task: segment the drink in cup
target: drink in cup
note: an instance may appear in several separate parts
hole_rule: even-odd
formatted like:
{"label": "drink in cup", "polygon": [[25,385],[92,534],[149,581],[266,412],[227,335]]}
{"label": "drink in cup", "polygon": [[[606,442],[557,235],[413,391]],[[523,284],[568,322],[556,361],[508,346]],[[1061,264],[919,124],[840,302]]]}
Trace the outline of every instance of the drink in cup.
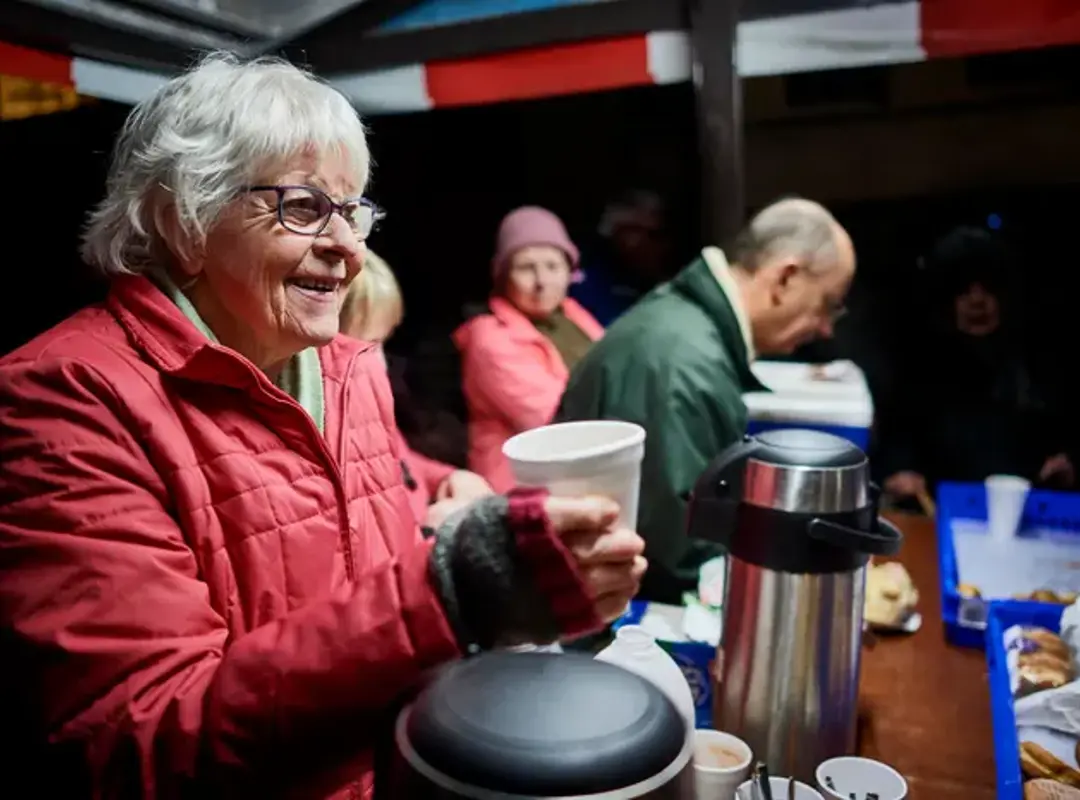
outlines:
{"label": "drink in cup", "polygon": [[696,794],[697,800],[735,800],[737,788],[746,780],[751,768],[752,754],[750,747],[740,739],[731,734],[710,729],[697,729],[694,735],[694,759]]}

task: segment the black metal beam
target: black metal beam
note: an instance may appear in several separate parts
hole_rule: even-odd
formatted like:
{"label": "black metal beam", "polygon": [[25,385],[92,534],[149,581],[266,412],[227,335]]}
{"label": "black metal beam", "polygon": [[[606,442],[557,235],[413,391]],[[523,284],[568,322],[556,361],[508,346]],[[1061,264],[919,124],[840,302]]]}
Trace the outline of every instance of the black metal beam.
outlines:
{"label": "black metal beam", "polygon": [[[366,37],[371,30],[419,5],[424,0],[369,0],[351,8],[321,23],[318,27],[301,33],[287,42],[278,44],[278,50],[292,60],[308,64],[317,71],[325,71],[322,62],[334,63],[335,56],[344,55],[354,57],[368,45]],[[344,49],[344,54],[334,53],[335,48]]]}
{"label": "black metal beam", "polygon": [[48,52],[94,57],[114,63],[156,71],[173,71],[190,63],[197,51],[190,47],[117,29],[64,13],[27,3],[0,1],[0,40],[35,48]]}
{"label": "black metal beam", "polygon": [[293,45],[302,49],[304,58],[317,71],[328,74],[369,70],[407,64],[457,58],[606,37],[629,35],[656,30],[677,30],[686,28],[685,12],[675,0],[615,0],[534,12],[517,13],[472,22],[399,33],[362,33],[375,26],[362,19],[363,6],[342,17],[339,24],[324,27]]}
{"label": "black metal beam", "polygon": [[743,222],[745,200],[742,143],[742,99],[736,61],[736,40],[739,11],[739,0],[685,0],[689,16],[700,152],[702,159],[702,236],[705,243],[722,245],[735,235]]}

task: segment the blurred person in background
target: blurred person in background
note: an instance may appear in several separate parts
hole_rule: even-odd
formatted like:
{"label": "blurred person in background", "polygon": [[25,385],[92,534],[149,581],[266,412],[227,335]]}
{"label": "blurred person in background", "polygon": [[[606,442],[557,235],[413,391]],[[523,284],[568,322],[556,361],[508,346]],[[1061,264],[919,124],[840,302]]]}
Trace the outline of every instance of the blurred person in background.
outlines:
{"label": "blurred person in background", "polygon": [[928,496],[940,480],[980,482],[992,474],[1015,474],[1048,486],[1070,488],[1076,485],[1075,468],[1068,452],[1072,443],[1071,428],[1047,383],[1038,380],[1025,347],[1017,285],[1019,276],[1015,256],[999,235],[972,226],[955,229],[935,243],[923,264],[928,285],[928,304],[927,325],[916,340],[919,347],[895,393],[881,406],[878,428],[879,465],[887,494],[899,502]]}
{"label": "blurred person in background", "polygon": [[596,244],[587,250],[583,258],[580,280],[571,287],[570,295],[589,311],[604,328],[608,326],[654,286],[670,277],[671,246],[666,224],[664,202],[653,192],[638,189],[627,192],[610,203],[604,210],[598,227]]}
{"label": "blurred person in background", "polygon": [[502,446],[512,435],[550,423],[564,390],[569,373],[604,332],[598,322],[566,293],[579,265],[579,253],[558,216],[540,207],[523,207],[510,212],[500,223],[492,265],[494,291],[487,304],[454,332],[453,337],[462,357],[462,387],[469,415],[469,468],[487,479],[497,491],[504,491],[514,485],[510,465],[502,453]]}
{"label": "blurred person in background", "polygon": [[[414,512],[420,525],[432,530],[437,529],[450,515],[478,499],[494,493],[490,485],[479,475],[427,457],[409,447],[399,426],[397,431],[405,483]],[[359,340],[378,345],[379,353],[386,357],[382,347],[404,318],[404,303],[400,287],[388,263],[369,248],[366,254],[362,273],[349,287],[341,310],[341,332]],[[390,372],[396,418],[407,414],[410,398],[399,370]]]}
{"label": "blurred person in background", "polygon": [[558,420],[618,419],[638,423],[646,429],[638,528],[645,539],[650,568],[639,595],[645,600],[682,605],[684,592],[696,592],[700,565],[721,552],[716,544],[688,539],[684,532],[688,498],[698,478],[713,459],[745,434],[748,419],[742,394],[763,388],[749,368],[757,354],[788,355],[810,341],[831,336],[855,271],[855,253],[849,236],[825,208],[806,199],[782,200],[757,213],[726,252],[711,246],[671,281],[656,288],[619,319],[573,371],[558,414]]}
{"label": "blurred person in background", "polygon": [[376,349],[339,333],[341,303],[358,273],[378,209],[364,197],[370,162],[364,127],[348,100],[335,89],[283,61],[212,54],[133,109],[117,141],[104,199],[90,218],[82,255],[111,281],[107,301],[79,312],[0,360],[0,701],[7,784],[46,798],[275,797],[372,798],[378,748],[391,740],[393,713],[435,667],[470,652],[526,642],[546,643],[597,629],[624,611],[645,568],[637,535],[614,527],[619,509],[603,498],[552,498],[533,490],[479,499],[425,540],[404,490],[387,370]]}

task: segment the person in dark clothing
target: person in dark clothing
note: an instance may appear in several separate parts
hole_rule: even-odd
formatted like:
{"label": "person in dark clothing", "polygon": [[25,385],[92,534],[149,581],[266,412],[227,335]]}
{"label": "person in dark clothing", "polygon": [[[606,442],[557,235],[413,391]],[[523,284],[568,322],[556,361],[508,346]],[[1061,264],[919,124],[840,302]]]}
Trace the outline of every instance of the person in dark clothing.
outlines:
{"label": "person in dark clothing", "polygon": [[635,190],[626,193],[608,205],[602,216],[595,241],[583,248],[580,277],[570,290],[570,296],[587,309],[602,326],[607,327],[657,284],[670,278],[670,242],[667,230],[663,200],[653,192]]}
{"label": "person in dark clothing", "polygon": [[930,308],[924,345],[893,403],[885,403],[879,416],[881,457],[886,494],[901,501],[925,494],[941,481],[981,481],[992,474],[1013,474],[1056,488],[1070,488],[1075,482],[1075,470],[1067,452],[1071,437],[1050,388],[1037,380],[1025,350],[1015,293],[1016,266],[1012,252],[998,236],[977,228],[959,228],[937,242],[925,262]]}

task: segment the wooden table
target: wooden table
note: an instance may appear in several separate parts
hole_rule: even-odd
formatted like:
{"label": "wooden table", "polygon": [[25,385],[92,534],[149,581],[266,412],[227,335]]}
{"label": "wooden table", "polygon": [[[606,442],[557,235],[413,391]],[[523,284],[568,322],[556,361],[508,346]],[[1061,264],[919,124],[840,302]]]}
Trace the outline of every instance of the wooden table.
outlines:
{"label": "wooden table", "polygon": [[989,698],[985,659],[983,652],[949,646],[944,639],[936,535],[932,519],[893,513],[887,515],[905,532],[905,544],[898,558],[908,570],[920,592],[919,610],[923,617],[923,626],[915,635],[879,638],[874,646],[864,651],[860,700],[860,754],[893,765],[910,783],[910,800],[994,800],[996,795]]}

